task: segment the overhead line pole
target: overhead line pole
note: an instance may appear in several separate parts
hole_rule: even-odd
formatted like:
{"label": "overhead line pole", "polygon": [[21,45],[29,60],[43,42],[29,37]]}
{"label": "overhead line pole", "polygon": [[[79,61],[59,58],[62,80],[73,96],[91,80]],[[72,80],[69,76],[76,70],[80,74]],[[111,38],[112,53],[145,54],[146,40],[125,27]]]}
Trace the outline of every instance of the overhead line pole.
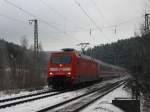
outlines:
{"label": "overhead line pole", "polygon": [[38,20],[36,19],[32,20],[29,20],[29,24],[32,24],[34,21],[34,59],[38,59],[37,58],[39,54],[39,50],[38,39]]}
{"label": "overhead line pole", "polygon": [[146,13],[145,16],[145,33],[149,32],[150,28],[149,27],[149,16],[150,14]]}

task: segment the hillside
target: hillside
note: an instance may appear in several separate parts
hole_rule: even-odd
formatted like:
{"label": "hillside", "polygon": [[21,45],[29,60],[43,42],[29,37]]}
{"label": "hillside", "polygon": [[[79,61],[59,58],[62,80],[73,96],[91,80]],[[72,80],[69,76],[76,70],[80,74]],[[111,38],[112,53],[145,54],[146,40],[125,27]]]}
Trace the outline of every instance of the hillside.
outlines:
{"label": "hillside", "polygon": [[138,75],[138,77],[142,83],[146,84],[148,89],[150,89],[149,87],[150,87],[149,81],[150,79],[150,34],[149,34],[138,37],[133,37],[129,39],[121,40],[117,40],[119,41],[109,44],[102,45],[98,46],[93,47],[95,48],[89,49],[86,52],[87,55],[90,55],[95,58],[111,64],[117,65],[128,69],[131,73],[133,75]]}
{"label": "hillside", "polygon": [[5,89],[24,88],[29,88],[41,86],[45,84],[46,68],[47,64],[47,60],[45,59],[46,55],[44,52],[40,52],[38,59],[38,66],[36,67],[34,66],[33,55],[33,51],[26,48],[13,43],[8,42],[4,40],[0,40],[0,63],[1,61],[0,66],[0,89]]}

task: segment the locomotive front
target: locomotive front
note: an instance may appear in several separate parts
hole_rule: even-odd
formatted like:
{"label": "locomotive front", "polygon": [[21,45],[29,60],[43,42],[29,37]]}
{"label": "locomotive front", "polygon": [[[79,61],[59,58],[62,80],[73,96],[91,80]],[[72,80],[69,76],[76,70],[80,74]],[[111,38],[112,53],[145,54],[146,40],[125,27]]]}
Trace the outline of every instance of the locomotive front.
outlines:
{"label": "locomotive front", "polygon": [[67,85],[72,85],[74,81],[76,66],[75,68],[76,60],[76,59],[73,53],[71,52],[60,52],[56,53],[52,53],[48,66],[48,75],[47,82],[48,80],[48,85],[52,85],[55,88],[60,87],[64,87],[62,88],[69,86]]}

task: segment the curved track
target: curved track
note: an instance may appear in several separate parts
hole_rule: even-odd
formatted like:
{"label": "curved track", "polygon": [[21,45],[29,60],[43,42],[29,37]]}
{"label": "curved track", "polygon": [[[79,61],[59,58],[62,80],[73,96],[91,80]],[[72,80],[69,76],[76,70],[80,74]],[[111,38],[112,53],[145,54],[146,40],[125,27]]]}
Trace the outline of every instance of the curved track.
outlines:
{"label": "curved track", "polygon": [[[11,109],[13,109],[13,111],[18,111],[20,108],[21,107],[26,108],[25,111],[30,111],[32,110],[40,112],[49,111],[56,112],[56,111],[60,112],[64,112],[71,111],[75,112],[81,109],[95,100],[101,97],[110,92],[124,82],[127,79],[118,78],[120,79],[109,80],[111,81],[106,81],[96,84],[83,88],[78,89],[71,91],[65,91],[67,90],[56,92],[52,91],[41,93],[38,94],[40,95],[36,95],[31,97],[25,97],[20,99],[14,100],[7,102],[8,101],[2,102],[0,104],[0,110],[3,111],[8,111]],[[37,107],[32,107],[35,105],[40,105]],[[67,99],[63,99],[66,97],[67,97]],[[6,107],[10,107],[10,108],[4,108]],[[22,104],[23,105],[18,105],[18,104]],[[26,107],[28,104],[28,107],[27,108]],[[86,100],[89,99],[91,100]],[[13,106],[11,107],[9,106]],[[64,94],[61,94],[62,93]],[[26,102],[28,103],[25,103]]]}
{"label": "curved track", "polygon": [[0,103],[9,102],[7,101],[12,101],[16,100],[30,97],[39,95],[51,92],[53,92],[53,90],[45,90],[47,91],[37,92],[39,93],[34,93],[26,95],[14,97],[10,98],[2,99],[1,98]]}
{"label": "curved track", "polygon": [[86,93],[70,99],[57,104],[40,110],[37,112],[43,112],[47,111],[52,112],[77,112],[90,104],[100,98],[112,91],[123,84],[125,83],[121,81],[120,83],[120,81],[112,84],[108,84],[100,88]]}
{"label": "curved track", "polygon": [[52,92],[48,91],[47,92],[43,92],[38,94],[34,94],[25,96],[17,97],[9,99],[3,100],[5,102],[1,103],[0,104],[0,109],[3,108],[4,108],[16,105],[21,104],[26,102],[30,102],[36,100],[48,97],[54,96],[65,92],[66,91],[56,92],[50,91]]}

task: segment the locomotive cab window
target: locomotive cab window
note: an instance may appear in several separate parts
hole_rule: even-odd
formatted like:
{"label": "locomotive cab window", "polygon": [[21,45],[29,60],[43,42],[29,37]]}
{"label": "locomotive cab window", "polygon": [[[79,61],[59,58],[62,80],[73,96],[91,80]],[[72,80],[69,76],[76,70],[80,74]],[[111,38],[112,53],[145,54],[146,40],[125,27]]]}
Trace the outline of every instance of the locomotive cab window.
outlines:
{"label": "locomotive cab window", "polygon": [[54,64],[70,64],[72,59],[71,60],[71,56],[59,56],[55,57],[51,57],[51,63]]}

